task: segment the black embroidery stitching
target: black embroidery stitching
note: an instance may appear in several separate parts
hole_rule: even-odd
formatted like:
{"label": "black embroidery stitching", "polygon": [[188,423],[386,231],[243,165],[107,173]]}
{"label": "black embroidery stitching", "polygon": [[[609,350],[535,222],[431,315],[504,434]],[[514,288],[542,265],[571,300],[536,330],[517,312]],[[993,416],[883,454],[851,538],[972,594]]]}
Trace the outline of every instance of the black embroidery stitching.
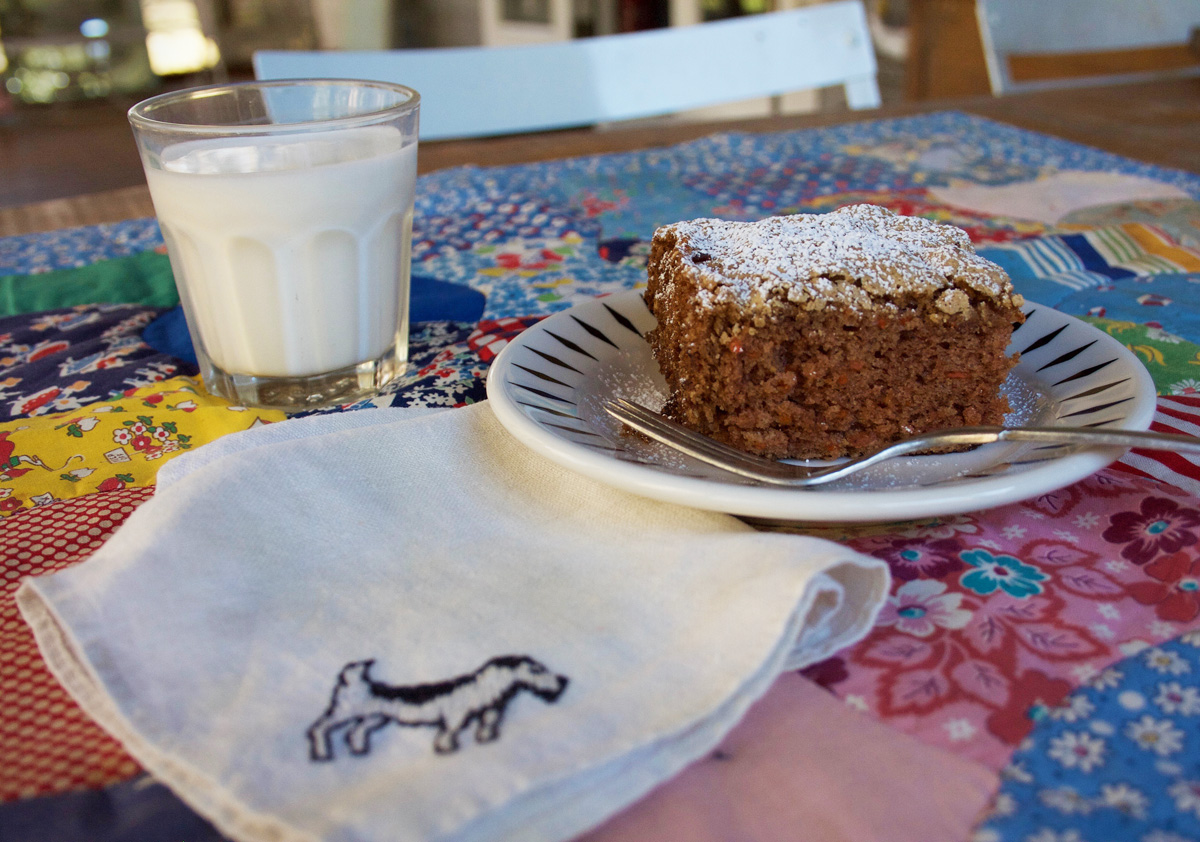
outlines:
{"label": "black embroidery stitching", "polygon": [[443,681],[411,685],[391,685],[377,681],[369,675],[374,659],[347,663],[339,673],[327,709],[307,730],[311,760],[321,762],[334,760],[332,733],[345,729],[344,738],[351,755],[369,754],[372,734],[390,722],[404,726],[430,726],[439,729],[432,743],[435,753],[448,754],[459,750],[459,734],[474,722],[476,743],[492,742],[500,736],[500,725],[508,705],[520,691],[528,691],[548,703],[555,703],[568,685],[568,678],[552,672],[534,658],[522,655],[505,655],[492,658],[473,672]]}

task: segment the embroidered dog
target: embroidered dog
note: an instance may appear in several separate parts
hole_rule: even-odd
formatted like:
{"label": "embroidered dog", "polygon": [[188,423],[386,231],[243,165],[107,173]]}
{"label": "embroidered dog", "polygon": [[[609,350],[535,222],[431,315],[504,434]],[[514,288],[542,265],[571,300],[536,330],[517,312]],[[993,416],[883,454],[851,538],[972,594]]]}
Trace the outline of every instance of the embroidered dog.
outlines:
{"label": "embroidered dog", "polygon": [[568,682],[567,677],[555,674],[532,657],[507,655],[492,658],[474,672],[441,682],[402,686],[391,685],[375,680],[369,675],[373,659],[349,663],[340,671],[327,711],[309,727],[310,756],[315,762],[333,759],[332,733],[345,728],[345,740],[352,754],[361,755],[369,753],[371,733],[391,722],[405,726],[432,726],[438,729],[433,744],[434,751],[443,754],[458,751],[460,734],[474,721],[476,742],[482,743],[497,740],[501,721],[508,705],[521,691],[528,691],[550,704],[558,700]]}

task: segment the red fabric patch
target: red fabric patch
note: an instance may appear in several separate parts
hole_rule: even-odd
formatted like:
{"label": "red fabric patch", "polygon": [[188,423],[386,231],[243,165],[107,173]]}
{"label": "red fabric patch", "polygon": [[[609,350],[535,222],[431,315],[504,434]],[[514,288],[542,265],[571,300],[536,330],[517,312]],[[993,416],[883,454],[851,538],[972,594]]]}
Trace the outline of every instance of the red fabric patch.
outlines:
{"label": "red fabric patch", "polygon": [[155,492],[152,486],[88,495],[30,509],[6,519],[0,532],[0,583],[0,699],[4,700],[5,726],[0,731],[0,801],[107,786],[139,774],[140,766],[118,744],[87,717],[55,679],[42,660],[31,631],[20,615],[13,597],[22,578],[52,573],[78,563],[94,552],[137,507]]}
{"label": "red fabric patch", "polygon": [[507,318],[494,320],[482,320],[468,338],[467,343],[469,348],[477,354],[485,362],[491,362],[510,341],[530,326],[540,321],[542,317]]}

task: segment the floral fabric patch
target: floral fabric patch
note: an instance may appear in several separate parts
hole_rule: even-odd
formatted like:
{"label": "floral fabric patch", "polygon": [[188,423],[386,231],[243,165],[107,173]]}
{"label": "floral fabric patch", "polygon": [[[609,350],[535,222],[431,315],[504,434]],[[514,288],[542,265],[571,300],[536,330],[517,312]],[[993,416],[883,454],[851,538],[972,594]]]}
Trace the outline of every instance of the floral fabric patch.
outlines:
{"label": "floral fabric patch", "polygon": [[1136,653],[1101,672],[1059,704],[1038,708],[1036,728],[1021,744],[1002,774],[1003,783],[987,818],[972,836],[972,842],[1068,842],[1099,842],[1118,839],[1133,842],[1184,842],[1200,838],[1200,633],[1191,632],[1172,642],[1131,647]]}
{"label": "floral fabric patch", "polygon": [[70,412],[49,414],[0,423],[0,517],[10,516],[33,506],[41,506],[87,494],[152,485],[161,461],[232,432],[286,419],[285,413],[269,410],[251,410],[209,395],[194,378],[171,378],[147,387],[131,389],[119,399],[95,402]]}
{"label": "floral fabric patch", "polygon": [[87,405],[174,377],[196,375],[195,366],[153,350],[142,338],[142,331],[165,309],[128,304],[86,305],[0,319],[0,421],[79,410]]}
{"label": "floral fabric patch", "polygon": [[886,561],[893,572],[893,590],[874,630],[864,640],[806,673],[848,703],[928,742],[970,757],[998,771],[1035,725],[1040,710],[1060,704],[1072,690],[1124,658],[1131,647],[1157,646],[1200,626],[1200,499],[1156,480],[1141,479],[1109,469],[1064,489],[1026,502],[920,524],[868,529],[846,538],[851,547]]}

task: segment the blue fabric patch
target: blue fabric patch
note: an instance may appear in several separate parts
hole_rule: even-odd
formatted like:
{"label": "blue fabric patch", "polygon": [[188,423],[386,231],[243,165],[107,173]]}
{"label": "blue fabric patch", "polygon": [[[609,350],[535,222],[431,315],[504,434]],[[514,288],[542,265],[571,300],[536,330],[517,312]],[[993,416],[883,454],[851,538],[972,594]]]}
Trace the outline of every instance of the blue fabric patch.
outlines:
{"label": "blue fabric patch", "polygon": [[1044,710],[1033,733],[1013,756],[989,816],[972,838],[994,842],[1037,840],[1128,840],[1132,842],[1183,842],[1200,839],[1200,634],[1190,633],[1175,641],[1146,649],[1099,674],[1059,706]]}
{"label": "blue fabric patch", "polygon": [[194,366],[198,363],[181,305],[177,306],[162,314],[147,326],[142,335],[143,341],[153,349],[159,352],[187,362]]}
{"label": "blue fabric patch", "polygon": [[89,403],[176,376],[195,375],[195,366],[152,349],[142,339],[143,331],[166,310],[138,305],[105,304],[0,318],[0,399],[0,421],[53,412],[73,411]]}
{"label": "blue fabric patch", "polygon": [[411,280],[410,297],[410,322],[447,321],[476,323],[482,318],[486,304],[486,296],[481,292],[465,285],[441,281],[431,277],[414,275]]}
{"label": "blue fabric patch", "polygon": [[1082,234],[1061,235],[1062,241],[1079,257],[1085,269],[1101,274],[1113,279],[1133,277],[1135,273],[1122,267],[1112,266],[1102,257]]}
{"label": "blue fabric patch", "polygon": [[[1169,334],[1195,341],[1200,337],[1200,315],[1192,303],[1200,293],[1200,273],[1166,273],[1155,275],[1146,275],[1117,284],[1106,284],[1079,292],[1064,291],[1054,302],[1028,296],[1072,316],[1092,316],[1160,327]],[[1028,294],[1019,286],[1018,291]]]}
{"label": "blue fabric patch", "polygon": [[163,785],[143,776],[96,791],[75,792],[32,799],[23,799],[0,805],[0,838],[15,840],[45,840],[56,842],[228,842],[210,824],[189,808]]}

